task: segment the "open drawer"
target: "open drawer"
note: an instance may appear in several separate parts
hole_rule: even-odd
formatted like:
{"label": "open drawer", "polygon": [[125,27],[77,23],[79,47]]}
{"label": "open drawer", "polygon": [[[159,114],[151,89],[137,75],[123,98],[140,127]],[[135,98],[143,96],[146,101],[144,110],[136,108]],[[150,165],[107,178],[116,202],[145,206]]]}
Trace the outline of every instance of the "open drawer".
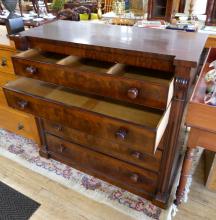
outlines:
{"label": "open drawer", "polygon": [[142,146],[145,151],[154,154],[157,148],[168,123],[171,105],[164,111],[149,109],[134,108],[103,100],[77,93],[71,89],[46,83],[36,80],[25,78],[21,78],[4,86],[4,90],[9,106],[35,115],[40,117],[87,133],[95,136],[96,137],[129,144]]}
{"label": "open drawer", "polygon": [[58,54],[39,51],[32,49],[21,53],[13,57],[14,68],[17,75],[28,77],[52,83],[61,85],[97,95],[108,97],[128,102],[150,107],[165,110],[169,104],[173,96],[174,84],[172,73],[158,71],[135,67],[126,66],[122,64],[118,64],[107,62],[99,61],[71,56],[66,57]]}
{"label": "open drawer", "polygon": [[205,76],[208,71],[213,69],[209,67],[209,64],[215,60],[216,60],[216,48],[211,48],[213,49],[210,49],[204,64],[197,82],[193,93],[189,103],[187,115],[186,120],[187,125],[193,127],[204,129],[214,132],[216,132],[216,106],[209,105],[204,103],[204,98],[206,94],[207,85],[205,81]]}

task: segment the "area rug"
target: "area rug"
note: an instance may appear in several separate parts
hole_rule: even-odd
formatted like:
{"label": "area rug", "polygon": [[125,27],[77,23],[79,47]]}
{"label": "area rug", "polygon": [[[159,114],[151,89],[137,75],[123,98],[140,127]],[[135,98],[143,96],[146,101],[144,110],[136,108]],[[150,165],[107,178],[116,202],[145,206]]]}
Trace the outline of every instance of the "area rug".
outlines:
{"label": "area rug", "polygon": [[150,202],[140,197],[126,191],[101,180],[95,178],[77,170],[52,159],[46,159],[39,156],[38,147],[34,142],[30,140],[6,131],[0,128],[0,156],[3,156],[15,161],[24,166],[49,178],[62,184],[98,202],[103,203],[112,207],[135,219],[144,220],[152,220],[156,219],[165,220],[171,219],[171,211],[172,207],[167,210],[163,210],[157,207]]}
{"label": "area rug", "polygon": [[28,220],[32,215],[38,208],[40,204],[33,200],[20,193],[12,188],[1,182],[0,183],[0,219],[3,220]]}

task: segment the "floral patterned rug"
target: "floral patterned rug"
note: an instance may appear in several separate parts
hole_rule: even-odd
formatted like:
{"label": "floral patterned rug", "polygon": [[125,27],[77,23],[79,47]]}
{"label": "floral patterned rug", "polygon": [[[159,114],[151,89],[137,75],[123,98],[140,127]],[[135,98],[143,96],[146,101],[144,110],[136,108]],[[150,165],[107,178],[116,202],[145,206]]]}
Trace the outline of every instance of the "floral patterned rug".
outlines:
{"label": "floral patterned rug", "polygon": [[13,160],[26,167],[64,185],[85,195],[101,203],[101,202],[106,204],[136,219],[148,220],[159,219],[170,219],[170,210],[163,210],[155,206],[150,202],[142,198],[110,184],[108,183],[88,175],[73,168],[52,159],[46,159],[39,156],[38,149],[37,145],[32,141],[4,130],[0,128],[0,156],[3,156]]}

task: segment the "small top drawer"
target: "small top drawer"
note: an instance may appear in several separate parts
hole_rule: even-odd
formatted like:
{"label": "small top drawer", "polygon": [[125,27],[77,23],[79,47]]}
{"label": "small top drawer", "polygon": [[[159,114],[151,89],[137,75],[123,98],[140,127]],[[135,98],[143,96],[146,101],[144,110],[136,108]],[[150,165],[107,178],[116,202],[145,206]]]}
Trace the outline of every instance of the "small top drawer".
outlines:
{"label": "small top drawer", "polygon": [[14,56],[14,52],[7,50],[0,50],[0,71],[3,72],[10,73],[14,74],[14,71],[12,62],[11,58],[13,54]]}
{"label": "small top drawer", "polygon": [[85,96],[72,90],[67,88],[46,83],[36,80],[25,78],[21,78],[4,86],[4,89],[9,106],[33,114],[51,121],[56,122],[75,129],[88,133],[97,137],[130,144],[142,146],[147,152],[154,153],[156,150],[162,137],[168,123],[171,105],[164,111],[143,108],[141,109],[123,105],[88,96]]}
{"label": "small top drawer", "polygon": [[93,60],[84,58],[80,58],[73,56],[65,57],[59,54],[43,52],[31,49],[31,50],[21,53],[13,57],[13,61],[16,74],[23,76],[28,77],[69,87],[85,92],[116,99],[136,104],[155,108],[163,110],[166,109],[172,99],[174,87],[173,75],[172,73],[156,71],[137,67],[125,66],[126,65]]}

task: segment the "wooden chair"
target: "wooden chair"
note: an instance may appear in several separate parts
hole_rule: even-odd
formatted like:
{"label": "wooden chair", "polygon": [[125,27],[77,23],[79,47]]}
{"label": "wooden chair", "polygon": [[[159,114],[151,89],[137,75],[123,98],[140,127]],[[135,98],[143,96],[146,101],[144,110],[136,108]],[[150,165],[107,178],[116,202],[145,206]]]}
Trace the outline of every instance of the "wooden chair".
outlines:
{"label": "wooden chair", "polygon": [[[40,8],[38,2],[38,0],[31,0],[34,10],[38,15],[39,17],[40,12]],[[47,13],[51,13],[50,12],[48,5],[48,0],[44,0],[44,2]]]}
{"label": "wooden chair", "polygon": [[72,15],[72,20],[75,21],[79,21],[80,19],[80,14],[88,14],[90,18],[91,10],[89,8],[82,6],[72,9],[73,14]]}
{"label": "wooden chair", "polygon": [[3,8],[0,2],[0,14],[4,13],[3,12]]}

